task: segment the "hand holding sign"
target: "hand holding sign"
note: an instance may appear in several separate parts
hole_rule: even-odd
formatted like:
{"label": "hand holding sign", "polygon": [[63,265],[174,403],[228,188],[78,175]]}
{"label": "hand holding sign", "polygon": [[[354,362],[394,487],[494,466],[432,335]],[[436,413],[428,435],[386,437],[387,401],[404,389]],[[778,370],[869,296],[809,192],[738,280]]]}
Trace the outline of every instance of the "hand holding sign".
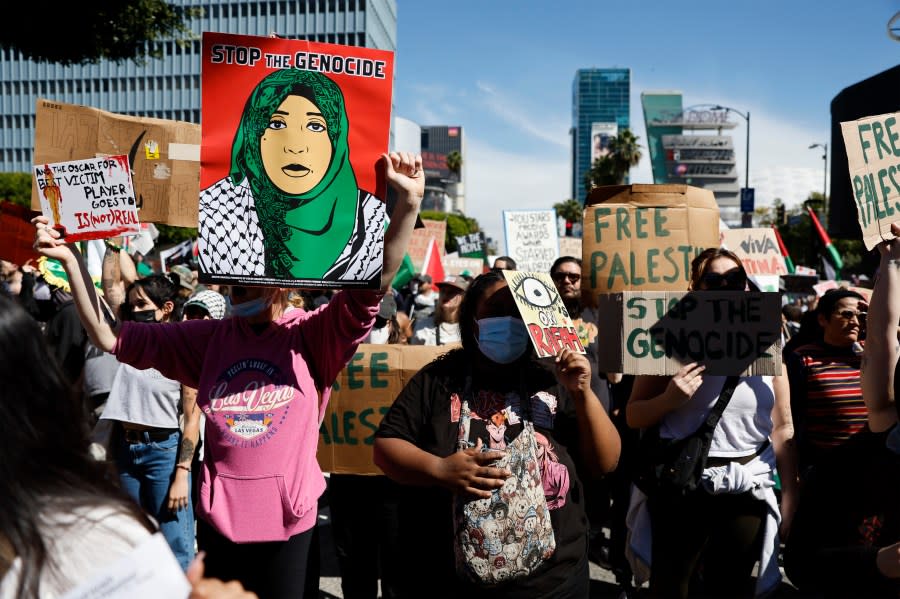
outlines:
{"label": "hand holding sign", "polygon": [[563,348],[561,352],[556,356],[556,376],[561,385],[567,389],[571,394],[576,395],[583,394],[591,391],[591,366],[585,355],[575,352],[568,348]]}

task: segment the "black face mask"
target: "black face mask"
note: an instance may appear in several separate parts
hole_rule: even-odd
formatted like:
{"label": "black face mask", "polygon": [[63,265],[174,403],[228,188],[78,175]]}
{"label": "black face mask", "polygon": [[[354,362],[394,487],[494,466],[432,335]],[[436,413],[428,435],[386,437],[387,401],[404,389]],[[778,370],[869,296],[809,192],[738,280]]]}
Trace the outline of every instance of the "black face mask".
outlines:
{"label": "black face mask", "polygon": [[131,311],[131,318],[134,322],[145,323],[154,323],[158,322],[156,318],[156,310],[152,310]]}

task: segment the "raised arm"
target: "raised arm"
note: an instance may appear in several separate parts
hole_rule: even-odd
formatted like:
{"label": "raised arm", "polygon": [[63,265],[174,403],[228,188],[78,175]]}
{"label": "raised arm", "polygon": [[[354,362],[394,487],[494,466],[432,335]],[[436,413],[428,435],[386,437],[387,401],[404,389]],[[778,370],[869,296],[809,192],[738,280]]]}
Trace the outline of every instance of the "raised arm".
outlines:
{"label": "raised arm", "polygon": [[[900,238],[879,243],[878,248],[881,256],[879,270],[869,307],[866,340],[862,363],[861,381],[863,397],[867,407],[869,428],[875,432],[882,432],[892,427],[897,421],[894,392],[894,373],[900,351],[898,343],[898,324],[900,320]],[[895,223],[890,226],[893,234],[900,237],[900,224]]]}
{"label": "raised arm", "polygon": [[80,253],[74,245],[68,244],[60,238],[59,232],[49,227],[47,217],[39,216],[32,220],[36,228],[34,248],[43,255],[59,261],[65,270],[71,287],[71,291],[81,322],[92,342],[98,348],[107,352],[112,350],[117,338],[117,332],[106,322],[97,294]]}
{"label": "raised arm", "polygon": [[407,250],[424,192],[425,178],[421,156],[408,153],[392,153],[383,155],[387,181],[398,193],[398,200],[390,217],[390,224],[385,235],[381,291],[385,292],[389,289]]}

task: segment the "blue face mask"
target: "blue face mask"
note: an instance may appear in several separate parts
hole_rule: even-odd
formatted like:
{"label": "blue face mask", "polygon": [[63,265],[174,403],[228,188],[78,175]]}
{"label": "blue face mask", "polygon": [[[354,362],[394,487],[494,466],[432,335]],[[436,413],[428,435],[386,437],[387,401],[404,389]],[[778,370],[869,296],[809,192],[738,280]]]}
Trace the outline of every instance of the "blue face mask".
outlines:
{"label": "blue face mask", "polygon": [[233,304],[231,308],[231,314],[234,316],[247,318],[255,316],[261,313],[271,305],[274,299],[274,295],[264,295],[255,299],[237,304]]}
{"label": "blue face mask", "polygon": [[478,330],[477,344],[482,354],[493,362],[500,364],[509,364],[514,362],[522,356],[529,347],[529,338],[527,328],[521,319],[508,316],[487,318],[477,320]]}

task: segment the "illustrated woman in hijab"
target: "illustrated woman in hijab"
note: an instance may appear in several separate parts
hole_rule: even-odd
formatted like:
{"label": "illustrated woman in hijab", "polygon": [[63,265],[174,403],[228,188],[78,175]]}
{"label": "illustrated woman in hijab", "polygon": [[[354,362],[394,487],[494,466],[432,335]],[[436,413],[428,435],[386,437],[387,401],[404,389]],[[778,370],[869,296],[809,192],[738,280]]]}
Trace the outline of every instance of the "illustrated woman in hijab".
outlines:
{"label": "illustrated woman in hijab", "polygon": [[272,72],[260,82],[249,96],[233,143],[230,174],[201,192],[199,258],[204,273],[275,279],[303,279],[336,281],[373,281],[376,286],[381,275],[385,204],[373,195],[358,188],[349,157],[347,116],[341,89],[327,77],[317,72],[288,69]]}

